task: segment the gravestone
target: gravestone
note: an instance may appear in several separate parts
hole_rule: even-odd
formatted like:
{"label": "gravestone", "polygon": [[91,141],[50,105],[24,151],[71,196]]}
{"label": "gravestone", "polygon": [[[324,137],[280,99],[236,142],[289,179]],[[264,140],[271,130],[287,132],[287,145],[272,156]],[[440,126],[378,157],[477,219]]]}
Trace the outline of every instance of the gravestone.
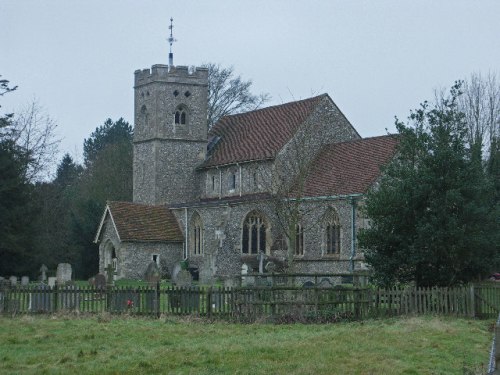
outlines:
{"label": "gravestone", "polygon": [[17,286],[18,279],[17,276],[11,276],[9,279],[12,287],[13,285],[14,287]]}
{"label": "gravestone", "polygon": [[39,271],[40,271],[41,275],[40,274],[39,280],[43,282],[46,282],[47,278],[46,273],[48,270],[47,266],[44,264],[42,264]]}
{"label": "gravestone", "polygon": [[58,305],[59,309],[66,310],[79,310],[80,304],[80,297],[79,288],[75,285],[66,285],[61,288],[58,294]]}
{"label": "gravestone", "polygon": [[94,278],[94,284],[96,289],[105,289],[106,287],[106,277],[104,274],[98,273]]}
{"label": "gravestone", "polygon": [[56,278],[57,276],[57,281],[58,285],[63,285],[67,282],[71,281],[72,277],[72,268],[70,264],[68,263],[59,263],[57,267]]}
{"label": "gravestone", "polygon": [[150,262],[146,270],[145,275],[145,280],[151,284],[152,284],[156,285],[161,279],[161,273],[159,268],[156,262],[152,261],[153,262]]}
{"label": "gravestone", "polygon": [[242,263],[241,270],[242,280],[241,284],[243,287],[247,286],[251,286],[255,284],[255,277],[251,276],[244,276],[248,274],[251,269],[251,267],[245,263],[243,265]]}
{"label": "gravestone", "polygon": [[21,286],[28,286],[29,284],[29,277],[27,276],[22,276],[21,281]]}
{"label": "gravestone", "polygon": [[52,288],[55,286],[57,278],[55,277],[48,277],[48,286]]}
{"label": "gravestone", "polygon": [[34,287],[32,293],[30,293],[29,310],[33,312],[47,312],[51,311],[52,305],[52,301],[53,297],[49,286],[43,283],[40,283]]}
{"label": "gravestone", "polygon": [[114,278],[116,269],[112,263],[110,263],[105,269],[106,274],[106,278],[107,284],[111,286],[114,285]]}
{"label": "gravestone", "polygon": [[177,275],[175,283],[176,286],[183,287],[190,287],[192,284],[192,277],[191,273],[187,270],[181,269]]}
{"label": "gravestone", "polygon": [[171,279],[174,284],[176,283],[178,273],[182,270],[180,263],[176,263],[173,268],[171,277],[172,277]]}

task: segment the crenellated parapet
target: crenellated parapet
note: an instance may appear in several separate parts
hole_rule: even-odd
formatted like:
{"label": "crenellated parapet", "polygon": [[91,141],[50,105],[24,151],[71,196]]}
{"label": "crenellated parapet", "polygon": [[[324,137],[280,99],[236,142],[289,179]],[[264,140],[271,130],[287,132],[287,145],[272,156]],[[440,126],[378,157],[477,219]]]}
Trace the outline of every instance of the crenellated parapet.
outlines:
{"label": "crenellated parapet", "polygon": [[141,86],[155,82],[176,83],[182,82],[183,84],[202,85],[206,86],[208,78],[208,69],[203,67],[173,66],[157,64],[148,69],[137,70],[134,72],[135,76],[135,87]]}

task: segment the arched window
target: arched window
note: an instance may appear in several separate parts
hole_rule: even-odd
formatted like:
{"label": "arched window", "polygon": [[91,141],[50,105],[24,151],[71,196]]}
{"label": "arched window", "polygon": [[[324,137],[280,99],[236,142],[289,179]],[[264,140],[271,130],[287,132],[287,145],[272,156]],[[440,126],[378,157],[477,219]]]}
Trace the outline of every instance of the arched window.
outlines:
{"label": "arched window", "polygon": [[244,222],[242,230],[242,254],[258,254],[261,252],[266,253],[266,239],[268,227],[267,223],[263,216],[257,213],[253,212],[248,215]]}
{"label": "arched window", "polygon": [[174,117],[174,123],[177,125],[186,125],[187,123],[187,111],[185,107],[181,106],[176,109]]}
{"label": "arched window", "polygon": [[203,243],[204,231],[202,221],[200,216],[197,212],[193,215],[191,229],[190,243],[191,255],[203,255]]}
{"label": "arched window", "polygon": [[340,221],[336,210],[330,209],[325,216],[325,249],[324,253],[328,255],[340,253],[341,240]]}

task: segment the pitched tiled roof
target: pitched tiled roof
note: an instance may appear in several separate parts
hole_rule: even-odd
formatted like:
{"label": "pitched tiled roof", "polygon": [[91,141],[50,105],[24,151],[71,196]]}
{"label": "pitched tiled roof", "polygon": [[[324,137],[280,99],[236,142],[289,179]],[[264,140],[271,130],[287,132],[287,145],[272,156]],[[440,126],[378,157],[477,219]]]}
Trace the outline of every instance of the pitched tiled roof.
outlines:
{"label": "pitched tiled roof", "polygon": [[153,242],[160,241],[183,241],[183,237],[176,219],[172,212],[165,205],[156,206],[126,202],[109,201],[108,208],[121,241],[149,241]]}
{"label": "pitched tiled roof", "polygon": [[398,141],[397,136],[389,135],[330,144],[325,146],[313,163],[305,183],[303,196],[318,196],[341,195],[364,193],[368,190],[380,175],[380,167],[389,162],[395,152]]}
{"label": "pitched tiled roof", "polygon": [[207,167],[253,160],[260,160],[273,158],[292,136],[300,125],[305,121],[322,99],[329,97],[326,93],[315,97],[235,115],[225,116],[216,123],[210,132],[210,136],[220,138],[210,156],[200,167]]}

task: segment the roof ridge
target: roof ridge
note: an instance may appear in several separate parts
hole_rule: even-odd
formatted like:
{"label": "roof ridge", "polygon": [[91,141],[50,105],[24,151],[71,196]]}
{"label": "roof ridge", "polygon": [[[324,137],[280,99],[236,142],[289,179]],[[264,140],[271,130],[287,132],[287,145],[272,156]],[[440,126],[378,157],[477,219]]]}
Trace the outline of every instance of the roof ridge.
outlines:
{"label": "roof ridge", "polygon": [[263,111],[275,109],[279,107],[282,107],[306,102],[320,99],[320,98],[328,96],[327,92],[319,95],[312,97],[304,99],[296,100],[284,103],[274,105],[262,108],[255,109],[250,111],[233,114],[223,116],[218,122],[226,118],[232,118],[240,116],[244,116]]}
{"label": "roof ridge", "polygon": [[380,138],[388,138],[397,137],[400,135],[398,134],[385,134],[387,135],[382,135],[367,137],[363,138],[351,139],[339,142],[334,142],[324,145],[326,146],[344,144],[349,143],[353,143],[366,141],[375,139]]}

